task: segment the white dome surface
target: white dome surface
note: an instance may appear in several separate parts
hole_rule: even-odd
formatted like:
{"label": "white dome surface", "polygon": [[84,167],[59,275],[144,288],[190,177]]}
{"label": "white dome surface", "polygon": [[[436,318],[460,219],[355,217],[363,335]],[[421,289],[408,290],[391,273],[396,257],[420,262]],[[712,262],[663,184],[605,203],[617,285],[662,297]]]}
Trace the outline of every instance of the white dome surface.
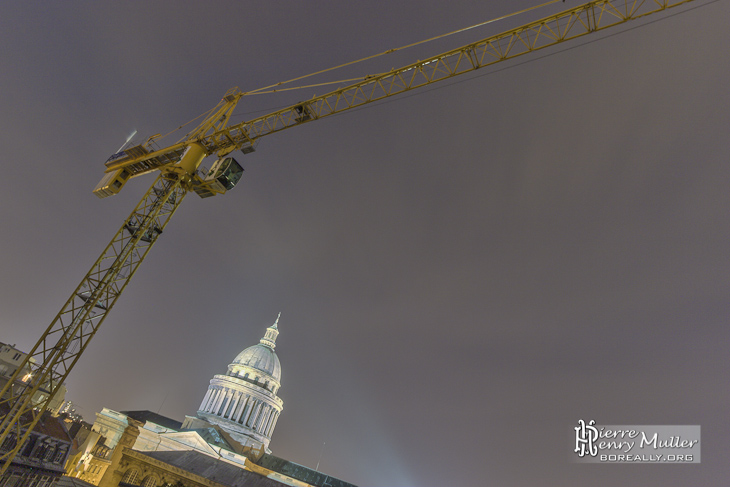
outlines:
{"label": "white dome surface", "polygon": [[277,382],[281,382],[281,367],[279,359],[274,350],[269,347],[262,344],[257,344],[243,350],[234,360],[231,365],[241,365],[251,367],[260,371],[267,375],[272,376]]}

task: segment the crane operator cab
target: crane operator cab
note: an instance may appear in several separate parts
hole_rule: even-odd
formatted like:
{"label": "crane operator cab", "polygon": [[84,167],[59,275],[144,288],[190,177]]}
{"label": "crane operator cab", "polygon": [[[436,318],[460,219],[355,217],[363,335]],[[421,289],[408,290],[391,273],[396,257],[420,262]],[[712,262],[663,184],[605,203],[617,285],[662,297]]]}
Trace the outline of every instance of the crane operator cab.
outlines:
{"label": "crane operator cab", "polygon": [[239,181],[243,174],[243,169],[239,163],[232,157],[225,157],[217,160],[206,174],[194,179],[194,191],[202,198],[213,196],[216,194],[223,194],[234,187]]}

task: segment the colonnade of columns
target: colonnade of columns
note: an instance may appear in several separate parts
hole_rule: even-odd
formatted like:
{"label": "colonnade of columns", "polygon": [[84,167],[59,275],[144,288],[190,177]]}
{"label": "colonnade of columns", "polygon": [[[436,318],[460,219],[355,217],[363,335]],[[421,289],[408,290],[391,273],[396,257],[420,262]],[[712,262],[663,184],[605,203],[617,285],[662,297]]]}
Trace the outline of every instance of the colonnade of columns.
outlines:
{"label": "colonnade of columns", "polygon": [[247,394],[241,392],[218,386],[212,386],[208,390],[202,402],[199,410],[237,423],[256,431],[269,439],[281,412],[270,404]]}

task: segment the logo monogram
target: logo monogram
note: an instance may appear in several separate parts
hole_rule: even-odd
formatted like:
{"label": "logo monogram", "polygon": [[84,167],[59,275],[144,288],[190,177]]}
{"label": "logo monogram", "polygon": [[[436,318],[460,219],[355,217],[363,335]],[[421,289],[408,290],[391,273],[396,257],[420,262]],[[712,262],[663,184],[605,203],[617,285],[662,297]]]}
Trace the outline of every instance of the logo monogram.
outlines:
{"label": "logo monogram", "polygon": [[598,431],[595,426],[595,421],[591,419],[587,425],[581,418],[578,426],[574,428],[576,435],[576,440],[575,453],[578,453],[578,457],[583,457],[588,454],[594,457],[597,455],[598,451],[597,446],[594,444],[598,437]]}

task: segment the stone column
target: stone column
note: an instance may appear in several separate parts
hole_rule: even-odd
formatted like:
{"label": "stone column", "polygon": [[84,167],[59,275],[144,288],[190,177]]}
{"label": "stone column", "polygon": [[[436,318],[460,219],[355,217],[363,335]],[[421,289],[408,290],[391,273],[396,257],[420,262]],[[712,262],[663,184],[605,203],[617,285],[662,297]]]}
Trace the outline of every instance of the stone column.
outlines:
{"label": "stone column", "polygon": [[[239,404],[239,409],[236,415],[235,416],[234,421],[240,423],[240,421],[241,417],[245,410],[247,405],[247,400],[249,396],[246,396]],[[241,393],[241,396],[243,396],[243,393]]]}
{"label": "stone column", "polygon": [[225,401],[226,394],[226,390],[222,387],[219,392],[218,398],[216,400],[214,404],[213,411],[212,409],[211,414],[217,415],[221,404],[224,399]]}
{"label": "stone column", "polygon": [[205,409],[205,406],[210,397],[211,393],[212,390],[209,388],[204,397],[203,401],[202,401],[199,409],[202,411],[206,410]]}
{"label": "stone column", "polygon": [[255,400],[251,413],[248,418],[246,425],[247,426],[252,428],[255,423],[256,418],[258,414],[261,404],[258,400]]}
{"label": "stone column", "polygon": [[238,393],[234,393],[234,401],[233,405],[230,410],[230,414],[227,417],[227,419],[232,419],[235,413],[242,394],[241,392],[236,392]]}
{"label": "stone column", "polygon": [[244,426],[246,426],[248,419],[249,418],[254,405],[254,399],[249,396],[247,398],[247,403],[242,414],[241,418],[242,419],[238,422]]}
{"label": "stone column", "polygon": [[216,388],[215,387],[214,392],[211,396],[210,401],[207,408],[206,407],[206,412],[212,413],[214,409],[216,402],[217,402],[220,395],[220,388]]}
{"label": "stone column", "polygon": [[274,415],[276,411],[272,408],[270,408],[265,421],[264,423],[264,427],[262,428],[261,432],[264,436],[268,436],[267,433]]}
{"label": "stone column", "polygon": [[215,394],[215,390],[213,387],[209,387],[209,389],[207,395],[207,400],[201,410],[205,412],[208,412],[211,405],[211,403]]}
{"label": "stone column", "polygon": [[217,415],[221,417],[225,417],[225,412],[226,414],[227,407],[232,399],[232,393],[229,389],[225,389],[225,395],[224,400],[223,400],[218,412]]}
{"label": "stone column", "polygon": [[277,421],[280,414],[281,413],[277,411],[276,415],[270,427],[270,430],[267,436],[270,438],[271,438],[274,429]]}
{"label": "stone column", "polygon": [[264,402],[262,405],[258,415],[254,424],[253,425],[253,429],[260,432],[260,429],[262,425],[263,421],[264,418],[267,412],[267,406]]}
{"label": "stone column", "polygon": [[262,424],[262,428],[261,432],[265,435],[266,431],[268,430],[269,424],[272,418],[275,411],[274,411],[273,407],[269,406],[264,422]]}

